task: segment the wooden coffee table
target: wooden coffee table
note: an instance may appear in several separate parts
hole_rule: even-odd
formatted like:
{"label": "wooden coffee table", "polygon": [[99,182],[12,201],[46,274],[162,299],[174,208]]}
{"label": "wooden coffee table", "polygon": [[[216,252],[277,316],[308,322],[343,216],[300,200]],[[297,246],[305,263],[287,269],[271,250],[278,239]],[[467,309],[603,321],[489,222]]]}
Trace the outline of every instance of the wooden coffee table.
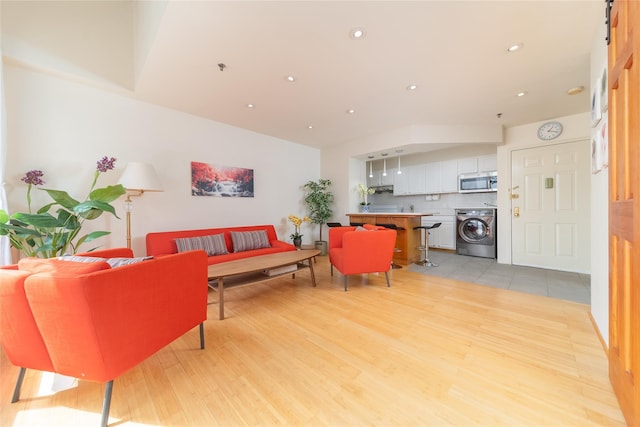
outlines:
{"label": "wooden coffee table", "polygon": [[311,259],[320,254],[318,249],[301,250],[282,252],[252,257],[211,265],[208,268],[209,287],[217,291],[219,295],[219,320],[224,319],[224,290],[230,288],[257,284],[290,274],[294,278],[297,271],[309,268],[312,284],[316,286],[315,276]]}

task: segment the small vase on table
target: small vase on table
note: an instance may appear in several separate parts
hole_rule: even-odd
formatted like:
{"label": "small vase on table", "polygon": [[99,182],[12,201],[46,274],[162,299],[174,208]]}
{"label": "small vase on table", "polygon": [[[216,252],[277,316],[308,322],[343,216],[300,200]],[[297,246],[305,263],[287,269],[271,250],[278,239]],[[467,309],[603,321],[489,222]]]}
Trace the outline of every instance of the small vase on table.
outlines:
{"label": "small vase on table", "polygon": [[299,249],[301,248],[302,242],[302,237],[294,237],[293,239],[293,243],[296,248]]}

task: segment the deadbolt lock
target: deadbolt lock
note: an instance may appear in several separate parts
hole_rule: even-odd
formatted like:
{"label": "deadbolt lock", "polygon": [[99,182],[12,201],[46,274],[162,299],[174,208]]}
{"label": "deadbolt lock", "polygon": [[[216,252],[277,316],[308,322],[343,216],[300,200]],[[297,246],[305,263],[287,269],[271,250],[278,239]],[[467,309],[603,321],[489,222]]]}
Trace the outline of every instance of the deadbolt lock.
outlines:
{"label": "deadbolt lock", "polygon": [[519,207],[514,207],[513,212],[514,217],[518,217],[520,216]]}

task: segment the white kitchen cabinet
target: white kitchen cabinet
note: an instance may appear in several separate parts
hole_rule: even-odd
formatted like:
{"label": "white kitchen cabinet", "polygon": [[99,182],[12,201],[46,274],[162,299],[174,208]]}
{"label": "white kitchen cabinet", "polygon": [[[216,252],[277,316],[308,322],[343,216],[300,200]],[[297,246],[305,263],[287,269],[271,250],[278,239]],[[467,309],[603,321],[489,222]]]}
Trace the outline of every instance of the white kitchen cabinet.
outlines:
{"label": "white kitchen cabinet", "polygon": [[434,248],[456,250],[456,243],[455,216],[451,215],[435,215],[422,218],[422,225],[430,226],[436,223],[440,222],[442,226],[429,230],[428,242],[428,246]]}
{"label": "white kitchen cabinet", "polygon": [[468,158],[458,159],[458,174],[466,174],[480,172],[488,172],[497,170],[497,156],[498,155],[494,154],[476,157],[472,157]]}
{"label": "white kitchen cabinet", "polygon": [[426,165],[421,165],[411,166],[407,168],[408,174],[408,181],[409,179],[408,190],[409,194],[425,194],[426,190]]}
{"label": "white kitchen cabinet", "polygon": [[440,164],[440,171],[441,189],[441,193],[454,193],[458,191],[458,170],[457,168],[458,164],[457,160],[441,161]]}
{"label": "white kitchen cabinet", "polygon": [[426,194],[435,194],[441,192],[441,166],[440,162],[435,162],[426,164]]}
{"label": "white kitchen cabinet", "polygon": [[383,176],[383,171],[374,171],[371,179],[367,173],[367,186],[369,187],[373,186],[394,185],[394,181],[395,169],[387,169],[387,176]]}
{"label": "white kitchen cabinet", "polygon": [[426,194],[451,193],[458,192],[458,165],[457,160],[452,160],[448,161],[435,162],[426,164]]}
{"label": "white kitchen cabinet", "polygon": [[426,170],[425,165],[416,165],[402,168],[402,174],[398,175],[396,170],[394,185],[394,195],[406,195],[425,194],[425,172]]}
{"label": "white kitchen cabinet", "polygon": [[458,174],[462,174],[475,173],[478,171],[478,157],[471,157],[467,158],[458,159],[457,163],[458,165]]}
{"label": "white kitchen cabinet", "polygon": [[385,177],[380,171],[380,185],[394,185],[394,181],[396,174],[396,169],[394,168],[387,168],[387,174]]}
{"label": "white kitchen cabinet", "polygon": [[405,167],[405,169],[402,174],[398,175],[397,173],[394,174],[393,193],[394,196],[408,195],[409,187],[409,176],[408,172]]}
{"label": "white kitchen cabinet", "polygon": [[375,186],[379,186],[380,184],[380,174],[376,172],[374,172],[371,177],[367,172],[367,186],[370,187]]}
{"label": "white kitchen cabinet", "polygon": [[489,172],[497,170],[497,155],[493,154],[494,155],[490,155],[482,156],[478,157],[478,172]]}

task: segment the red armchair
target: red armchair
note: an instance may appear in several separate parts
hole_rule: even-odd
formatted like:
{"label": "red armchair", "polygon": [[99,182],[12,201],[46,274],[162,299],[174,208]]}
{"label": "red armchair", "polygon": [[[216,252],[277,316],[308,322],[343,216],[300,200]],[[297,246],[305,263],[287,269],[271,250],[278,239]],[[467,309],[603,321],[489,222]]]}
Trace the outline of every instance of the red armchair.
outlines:
{"label": "red armchair", "polygon": [[[204,348],[203,323],[206,319],[207,301],[207,260],[204,251],[191,251],[113,268],[105,261],[88,263],[47,259],[25,258],[17,265],[0,268],[0,329],[2,345],[9,360],[20,368],[12,402],[19,400],[21,385],[27,368],[48,371],[86,380],[106,383],[101,426],[107,426],[114,379],[135,366],[194,327],[200,324],[200,345]],[[110,258],[132,258],[132,250],[123,248],[92,252],[88,256]]]}
{"label": "red armchair", "polygon": [[367,225],[366,229],[362,231],[355,231],[360,227],[335,227],[329,228],[329,256],[332,276],[334,265],[344,276],[344,290],[347,291],[347,275],[377,272],[384,272],[388,287],[390,285],[388,273],[391,267],[396,241],[397,230]]}

